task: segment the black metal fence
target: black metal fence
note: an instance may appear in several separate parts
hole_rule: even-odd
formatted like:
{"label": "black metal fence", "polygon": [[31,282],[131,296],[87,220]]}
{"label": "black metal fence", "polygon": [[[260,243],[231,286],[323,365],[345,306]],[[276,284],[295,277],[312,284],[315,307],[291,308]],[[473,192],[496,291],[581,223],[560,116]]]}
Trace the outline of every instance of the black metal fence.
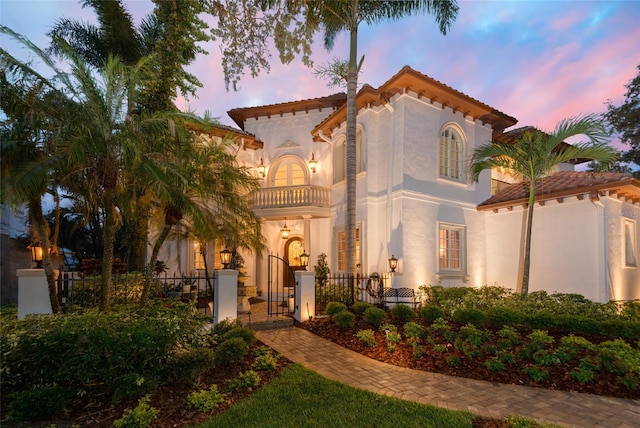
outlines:
{"label": "black metal fence", "polygon": [[[182,276],[154,275],[150,298],[171,298],[186,301],[192,301],[200,308],[207,308],[213,301],[213,288],[215,277],[215,272],[214,276],[194,275]],[[58,279],[58,295],[62,306],[71,305],[85,307],[97,306],[101,279],[100,275],[87,275],[80,272],[60,272]],[[138,303],[142,294],[144,279],[142,273],[127,273],[112,275],[112,292],[113,304]]]}
{"label": "black metal fence", "polygon": [[323,313],[328,302],[340,302],[349,306],[358,301],[363,301],[371,303],[378,306],[382,306],[382,299],[385,290],[391,287],[389,275],[373,273],[367,277],[350,274],[343,274],[333,275],[326,278],[320,278],[316,277],[316,313]]}

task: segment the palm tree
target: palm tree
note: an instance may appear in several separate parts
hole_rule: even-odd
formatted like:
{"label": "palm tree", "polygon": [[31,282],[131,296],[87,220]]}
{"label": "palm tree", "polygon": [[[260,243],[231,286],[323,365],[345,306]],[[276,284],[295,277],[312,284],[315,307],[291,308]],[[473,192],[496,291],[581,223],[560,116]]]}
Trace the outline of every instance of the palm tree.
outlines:
{"label": "palm tree", "polygon": [[[155,179],[156,187],[153,191],[153,210],[161,212],[160,231],[153,245],[150,260],[148,266],[155,266],[161,247],[178,224],[182,223],[192,236],[203,242],[215,239],[217,230],[233,230],[237,234],[252,237],[247,241],[240,242],[259,252],[263,246],[260,220],[255,214],[245,195],[259,188],[260,182],[253,176],[248,168],[238,167],[231,140],[224,140],[218,143],[212,140],[206,142],[198,141],[193,131],[184,136],[190,143],[173,145],[176,149],[173,156],[177,163],[176,168],[160,171],[165,177],[161,180]],[[152,270],[148,268],[145,272],[145,281],[140,305],[145,305],[149,297],[152,277]],[[202,122],[198,123],[189,115],[172,115],[176,119],[188,120],[191,128],[196,127],[206,133],[207,124]]]}
{"label": "palm tree", "polygon": [[[608,135],[601,121],[594,115],[584,115],[578,117],[561,120],[556,126],[554,131],[549,134],[533,128],[524,131],[513,144],[490,142],[476,148],[470,161],[469,171],[471,180],[477,182],[482,171],[493,168],[507,168],[529,181],[529,194],[527,220],[524,247],[523,274],[521,286],[521,292],[525,297],[528,293],[530,272],[532,224],[536,187],[540,179],[547,175],[554,167],[562,163],[578,159],[589,159],[604,163],[614,162],[618,154],[616,150],[605,143]],[[567,145],[564,141],[572,137],[586,138],[586,142]]]}
{"label": "palm tree", "polygon": [[316,19],[325,27],[325,45],[328,49],[332,48],[336,35],[342,31],[348,31],[350,36],[348,68],[347,69],[347,115],[346,150],[346,250],[347,254],[346,265],[347,272],[354,273],[357,265],[355,246],[356,238],[356,174],[357,170],[356,159],[356,100],[358,71],[362,63],[358,64],[357,53],[358,28],[360,23],[374,24],[389,20],[398,20],[406,16],[419,13],[433,13],[441,31],[444,35],[450,29],[457,16],[458,8],[456,0],[436,0],[394,1],[362,0],[340,0],[324,1],[309,2],[310,14],[311,19]]}

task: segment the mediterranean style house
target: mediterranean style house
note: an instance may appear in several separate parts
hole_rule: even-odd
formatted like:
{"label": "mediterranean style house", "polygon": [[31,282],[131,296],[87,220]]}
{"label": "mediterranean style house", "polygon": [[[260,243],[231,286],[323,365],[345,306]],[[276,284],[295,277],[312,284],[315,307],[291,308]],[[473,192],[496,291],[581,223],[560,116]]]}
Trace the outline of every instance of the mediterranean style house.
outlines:
{"label": "mediterranean style house", "polygon": [[[357,94],[357,222],[356,251],[360,275],[389,272],[388,261],[392,256],[399,261],[393,276],[393,287],[417,288],[422,285],[471,286],[496,285],[517,290],[520,283],[523,235],[527,202],[525,186],[505,171],[485,171],[475,184],[466,175],[468,160],[475,147],[488,141],[507,141],[524,128],[509,130],[518,120],[419,72],[406,66],[377,89],[365,84]],[[270,105],[234,109],[227,112],[240,128],[220,127],[220,132],[232,135],[239,143],[238,159],[242,165],[251,166],[264,185],[256,194],[250,195],[256,213],[264,219],[263,232],[269,254],[281,257],[295,268],[303,251],[310,255],[310,268],[324,252],[333,273],[345,270],[345,192],[346,95],[341,93],[324,97]],[[564,164],[545,178],[539,189],[534,213],[530,291],[578,293],[593,301],[640,299],[640,226],[640,181],[619,173],[577,172],[572,164]],[[163,251],[160,257],[181,273],[203,266],[198,244],[184,241]],[[246,282],[265,292],[269,278],[266,257],[243,253]],[[224,243],[211,244],[211,263],[219,267],[218,253]]]}

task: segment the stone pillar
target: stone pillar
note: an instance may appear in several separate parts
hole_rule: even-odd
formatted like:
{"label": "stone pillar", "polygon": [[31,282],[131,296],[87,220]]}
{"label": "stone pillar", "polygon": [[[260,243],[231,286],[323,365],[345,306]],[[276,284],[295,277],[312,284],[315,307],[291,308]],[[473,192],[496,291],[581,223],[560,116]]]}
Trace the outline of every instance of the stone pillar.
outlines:
{"label": "stone pillar", "polygon": [[[48,285],[44,269],[17,269],[18,285],[18,319],[23,319],[26,315],[35,314],[51,314],[52,312]],[[58,271],[54,269],[54,276],[57,281]]]}
{"label": "stone pillar", "polygon": [[223,270],[217,271],[214,287],[214,298],[213,321],[214,325],[226,319],[236,320],[238,316],[238,310],[237,299],[238,287],[237,283],[238,277],[238,270]]}
{"label": "stone pillar", "polygon": [[303,271],[295,271],[296,290],[295,299],[294,317],[298,322],[303,322],[315,316],[315,272]]}

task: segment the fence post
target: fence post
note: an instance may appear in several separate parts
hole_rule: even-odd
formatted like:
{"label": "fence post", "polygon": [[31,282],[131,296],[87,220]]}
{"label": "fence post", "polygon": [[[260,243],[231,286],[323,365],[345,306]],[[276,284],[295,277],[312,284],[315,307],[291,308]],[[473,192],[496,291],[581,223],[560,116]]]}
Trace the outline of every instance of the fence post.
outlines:
{"label": "fence post", "polygon": [[[51,314],[52,312],[48,285],[44,269],[20,269],[16,271],[18,278],[18,319],[21,319],[30,314]],[[55,281],[57,279],[58,271],[54,270]]]}
{"label": "fence post", "polygon": [[298,322],[303,322],[315,316],[315,272],[303,271],[294,271],[296,285],[295,296],[294,317]]}
{"label": "fence post", "polygon": [[237,293],[237,285],[238,271],[227,269],[225,270],[218,270],[215,280],[214,289],[214,300],[213,321],[214,325],[226,319],[236,320],[238,316]]}

